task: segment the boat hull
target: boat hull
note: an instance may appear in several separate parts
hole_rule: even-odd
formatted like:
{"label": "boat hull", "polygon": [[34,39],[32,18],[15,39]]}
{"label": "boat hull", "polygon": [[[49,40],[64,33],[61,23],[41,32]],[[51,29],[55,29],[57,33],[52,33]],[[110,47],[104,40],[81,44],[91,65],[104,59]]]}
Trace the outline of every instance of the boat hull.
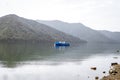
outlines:
{"label": "boat hull", "polygon": [[57,46],[70,46],[70,44],[66,42],[55,42],[54,45]]}

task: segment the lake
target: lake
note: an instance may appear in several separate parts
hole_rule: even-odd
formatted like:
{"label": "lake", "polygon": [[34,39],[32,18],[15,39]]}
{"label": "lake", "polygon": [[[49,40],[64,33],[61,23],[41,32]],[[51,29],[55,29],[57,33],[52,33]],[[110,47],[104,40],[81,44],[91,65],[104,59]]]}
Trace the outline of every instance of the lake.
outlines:
{"label": "lake", "polygon": [[[108,71],[112,62],[116,62],[120,63],[120,52],[117,52],[117,50],[120,50],[120,44],[94,44],[92,43],[72,45],[69,47],[54,47],[53,44],[47,44],[42,43],[38,44],[18,43],[0,43],[0,80],[94,80],[97,75],[100,79],[103,76],[108,75]],[[97,69],[95,70],[91,70],[91,67],[97,67]],[[102,72],[106,71],[105,72],[105,73]]]}

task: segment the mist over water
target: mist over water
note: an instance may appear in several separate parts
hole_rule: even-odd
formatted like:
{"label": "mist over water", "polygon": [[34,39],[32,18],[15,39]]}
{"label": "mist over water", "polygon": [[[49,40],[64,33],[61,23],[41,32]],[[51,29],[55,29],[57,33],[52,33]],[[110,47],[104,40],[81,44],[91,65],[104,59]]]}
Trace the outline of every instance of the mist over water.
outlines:
{"label": "mist over water", "polygon": [[[1,70],[0,76],[0,80],[81,80],[79,79],[88,80],[93,80],[95,76],[97,76],[101,77],[108,74],[109,73],[103,74],[103,70],[107,72],[111,64],[111,62],[120,62],[119,52],[116,51],[119,50],[120,50],[120,45],[118,44],[94,44],[90,43],[84,44],[71,45],[70,47],[55,47],[53,46],[55,45],[46,43],[47,44],[42,43],[38,44],[18,43],[0,43],[0,72]],[[94,66],[98,67],[96,71],[92,71],[90,68]],[[113,58],[116,57],[118,58]]]}

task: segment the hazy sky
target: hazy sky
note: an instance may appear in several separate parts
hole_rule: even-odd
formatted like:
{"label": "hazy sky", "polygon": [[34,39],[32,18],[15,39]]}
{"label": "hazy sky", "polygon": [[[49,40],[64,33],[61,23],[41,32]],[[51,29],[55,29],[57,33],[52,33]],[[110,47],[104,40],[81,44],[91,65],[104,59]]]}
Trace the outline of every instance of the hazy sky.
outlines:
{"label": "hazy sky", "polygon": [[94,29],[102,29],[114,31],[120,31],[120,0],[0,0],[0,16],[3,16],[9,14],[17,14],[19,16],[31,19],[49,20],[61,20],[67,22],[80,22],[87,26],[88,26]]}

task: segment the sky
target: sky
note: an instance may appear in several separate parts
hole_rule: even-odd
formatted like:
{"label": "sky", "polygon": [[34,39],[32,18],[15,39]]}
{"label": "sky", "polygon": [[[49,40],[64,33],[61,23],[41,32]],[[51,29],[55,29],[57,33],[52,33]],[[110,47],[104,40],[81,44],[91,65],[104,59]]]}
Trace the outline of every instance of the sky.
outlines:
{"label": "sky", "polygon": [[118,31],[120,31],[120,0],[0,0],[0,17],[6,15],[11,14],[15,14],[22,17],[35,20],[60,20],[65,22],[74,23],[78,23],[78,22],[83,24],[93,29],[100,30]]}

